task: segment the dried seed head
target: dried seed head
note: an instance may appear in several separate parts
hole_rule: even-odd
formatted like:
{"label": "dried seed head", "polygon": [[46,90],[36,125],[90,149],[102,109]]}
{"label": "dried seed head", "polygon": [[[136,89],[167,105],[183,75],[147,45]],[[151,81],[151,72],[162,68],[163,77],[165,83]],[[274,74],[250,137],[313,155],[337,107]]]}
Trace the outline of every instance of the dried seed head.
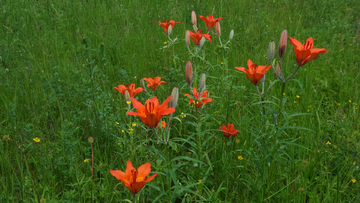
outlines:
{"label": "dried seed head", "polygon": [[221,30],[220,23],[219,20],[216,24],[216,34],[220,39],[221,34]]}
{"label": "dried seed head", "polygon": [[197,26],[195,25],[197,25],[197,21],[196,14],[193,10],[191,16],[191,17],[193,25]]}
{"label": "dried seed head", "polygon": [[187,47],[189,47],[190,41],[190,34],[188,29],[185,34],[185,40]]}
{"label": "dried seed head", "polygon": [[200,81],[200,86],[199,91],[202,92],[206,85],[206,76],[204,72],[201,76]]}
{"label": "dried seed head", "polygon": [[93,137],[89,137],[88,140],[88,142],[93,143],[94,139]]}
{"label": "dried seed head", "polygon": [[168,30],[168,36],[169,38],[172,32],[172,25],[169,25]]}
{"label": "dried seed head", "polygon": [[145,86],[146,87],[143,79],[140,80],[141,87],[145,90]]}
{"label": "dried seed head", "polygon": [[176,87],[174,87],[172,91],[171,98],[169,102],[169,106],[172,108],[176,108],[178,100],[179,93],[178,92],[178,88]]}
{"label": "dried seed head", "polygon": [[279,57],[282,58],[285,53],[287,45],[287,30],[284,30],[281,35],[278,49]]}
{"label": "dried seed head", "polygon": [[200,48],[204,45],[205,41],[206,40],[204,36],[203,36],[201,40],[200,41]]}
{"label": "dried seed head", "polygon": [[125,90],[125,97],[126,103],[131,102],[131,98],[129,93],[128,90]]}
{"label": "dried seed head", "polygon": [[193,76],[193,74],[192,65],[190,61],[188,61],[186,67],[186,79],[187,83],[191,89],[192,82]]}
{"label": "dried seed head", "polygon": [[231,30],[229,37],[229,41],[233,39],[234,35],[234,30]]}
{"label": "dried seed head", "polygon": [[268,56],[269,60],[272,61],[275,55],[275,45],[274,41],[272,41],[269,43]]}
{"label": "dried seed head", "polygon": [[280,76],[281,70],[279,63],[278,61],[277,63],[274,76],[275,79]]}
{"label": "dried seed head", "polygon": [[3,138],[3,140],[7,141],[11,139],[10,138],[8,135],[5,135]]}
{"label": "dried seed head", "polygon": [[304,167],[307,166],[308,166],[309,162],[306,160],[305,159],[302,163]]}

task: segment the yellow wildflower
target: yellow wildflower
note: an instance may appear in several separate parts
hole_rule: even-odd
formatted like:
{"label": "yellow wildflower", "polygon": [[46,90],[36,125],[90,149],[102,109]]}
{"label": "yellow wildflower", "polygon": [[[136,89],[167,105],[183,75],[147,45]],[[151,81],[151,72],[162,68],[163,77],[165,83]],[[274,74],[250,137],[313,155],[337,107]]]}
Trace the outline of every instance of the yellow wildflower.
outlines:
{"label": "yellow wildflower", "polygon": [[104,165],[101,163],[100,162],[99,167],[102,167]]}
{"label": "yellow wildflower", "polygon": [[131,128],[129,129],[128,129],[130,134],[133,134],[134,130]]}
{"label": "yellow wildflower", "polygon": [[326,145],[331,145],[331,142],[329,141],[327,141]]}
{"label": "yellow wildflower", "polygon": [[124,133],[126,131],[123,130],[120,132]]}
{"label": "yellow wildflower", "polygon": [[200,179],[197,181],[200,183],[202,183],[202,180]]}
{"label": "yellow wildflower", "polygon": [[299,191],[303,191],[304,190],[301,186],[301,188],[299,188]]}
{"label": "yellow wildflower", "polygon": [[350,180],[354,183],[356,182],[356,179],[355,180],[354,178]]}
{"label": "yellow wildflower", "polygon": [[119,122],[116,121],[116,124],[119,125]]}
{"label": "yellow wildflower", "polygon": [[132,126],[135,127],[136,127],[137,124],[136,123],[132,123]]}
{"label": "yellow wildflower", "polygon": [[45,203],[46,200],[43,198],[41,200],[40,198],[40,203]]}
{"label": "yellow wildflower", "polygon": [[238,139],[236,139],[236,143],[239,143],[241,141]]}
{"label": "yellow wildflower", "polygon": [[221,64],[224,64],[224,62],[221,62]]}
{"label": "yellow wildflower", "polygon": [[238,156],[239,161],[240,160],[243,160],[243,157],[242,156]]}
{"label": "yellow wildflower", "polygon": [[6,141],[10,140],[10,137],[7,135],[6,135],[2,138]]}
{"label": "yellow wildflower", "polygon": [[84,162],[85,163],[89,161],[91,159],[85,159]]}
{"label": "yellow wildflower", "polygon": [[300,96],[298,95],[295,96],[298,98],[300,98]]}
{"label": "yellow wildflower", "polygon": [[37,137],[33,139],[35,142],[40,142],[40,139]]}
{"label": "yellow wildflower", "polygon": [[131,101],[129,101],[125,102],[129,105],[131,104]]}

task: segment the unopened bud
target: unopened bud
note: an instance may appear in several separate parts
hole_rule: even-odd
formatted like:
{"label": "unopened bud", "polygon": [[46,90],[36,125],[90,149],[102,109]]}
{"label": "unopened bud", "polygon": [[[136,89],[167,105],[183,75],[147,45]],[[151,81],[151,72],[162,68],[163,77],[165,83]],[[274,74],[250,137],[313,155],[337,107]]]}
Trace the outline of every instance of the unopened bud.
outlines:
{"label": "unopened bud", "polygon": [[178,92],[178,88],[176,87],[174,87],[172,91],[171,97],[169,102],[169,106],[172,108],[176,108],[178,100],[179,93]]}
{"label": "unopened bud", "polygon": [[190,41],[190,34],[188,29],[185,34],[185,40],[187,47],[189,47]]}
{"label": "unopened bud", "polygon": [[197,26],[195,25],[197,25],[197,21],[196,14],[193,10],[191,16],[191,17],[193,25]]}
{"label": "unopened bud", "polygon": [[204,72],[201,76],[200,80],[200,84],[199,91],[202,92],[203,90],[204,88],[205,90],[206,82],[206,75]]}
{"label": "unopened bud", "polygon": [[275,69],[274,79],[275,78],[276,78],[280,76],[281,69],[278,61]]}
{"label": "unopened bud", "polygon": [[141,87],[145,90],[146,88],[144,87],[146,87],[143,79],[140,80]]}
{"label": "unopened bud", "polygon": [[282,58],[285,53],[287,45],[287,30],[284,30],[281,35],[278,49],[279,57]]}
{"label": "unopened bud", "polygon": [[186,79],[187,83],[191,89],[192,82],[193,76],[193,74],[192,65],[190,61],[188,61],[186,65]]}
{"label": "unopened bud", "polygon": [[8,135],[5,135],[3,138],[3,140],[7,141],[11,139],[10,138]]}
{"label": "unopened bud", "polygon": [[262,81],[264,83],[266,78],[266,74],[265,73],[261,79],[261,83]]}
{"label": "unopened bud", "polygon": [[275,45],[274,41],[271,41],[269,45],[268,53],[268,57],[270,61],[272,61],[275,55]]}
{"label": "unopened bud", "polygon": [[125,99],[127,104],[130,103],[131,103],[131,98],[129,93],[128,90],[125,90]]}
{"label": "unopened bud", "polygon": [[198,29],[196,25],[193,25],[193,28],[195,33],[198,32]]}
{"label": "unopened bud", "polygon": [[229,37],[229,41],[233,39],[234,35],[234,30],[231,30]]}
{"label": "unopened bud", "polygon": [[221,30],[220,23],[219,21],[217,22],[216,23],[216,34],[220,39],[221,34]]}
{"label": "unopened bud", "polygon": [[94,139],[93,137],[89,137],[88,140],[88,142],[93,143]]}
{"label": "unopened bud", "polygon": [[203,36],[201,40],[200,41],[200,48],[204,45],[205,41],[206,40],[204,36]]}
{"label": "unopened bud", "polygon": [[168,30],[168,35],[170,38],[170,36],[172,32],[172,25],[169,25]]}

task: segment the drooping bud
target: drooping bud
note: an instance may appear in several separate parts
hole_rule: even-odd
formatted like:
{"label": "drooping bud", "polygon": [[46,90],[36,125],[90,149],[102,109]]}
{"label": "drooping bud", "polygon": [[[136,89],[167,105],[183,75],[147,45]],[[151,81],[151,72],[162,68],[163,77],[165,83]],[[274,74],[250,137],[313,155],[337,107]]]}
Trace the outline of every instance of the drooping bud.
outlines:
{"label": "drooping bud", "polygon": [[129,93],[128,90],[125,90],[125,99],[127,104],[130,105],[131,103],[131,98]]}
{"label": "drooping bud", "polygon": [[172,108],[176,108],[178,100],[179,93],[178,92],[178,88],[176,87],[174,87],[172,91],[171,97],[169,102],[169,106]]}
{"label": "drooping bud", "polygon": [[206,40],[204,36],[203,36],[201,40],[200,41],[200,48],[204,45],[205,41]]}
{"label": "drooping bud", "polygon": [[275,45],[274,41],[271,41],[269,45],[268,53],[268,57],[270,61],[272,61],[275,55]]}
{"label": "drooping bud", "polygon": [[193,28],[195,33],[198,32],[198,29],[196,25],[193,25]]}
{"label": "drooping bud", "polygon": [[277,64],[278,65],[276,65],[274,77],[275,79],[280,76],[281,69],[278,61]]}
{"label": "drooping bud", "polygon": [[185,34],[185,40],[187,47],[189,47],[190,41],[190,34],[188,29]]}
{"label": "drooping bud", "polygon": [[88,140],[88,142],[93,143],[94,139],[93,137],[89,137]]}
{"label": "drooping bud", "polygon": [[201,76],[200,80],[200,84],[199,91],[202,92],[203,90],[204,88],[205,90],[206,82],[206,75],[204,72]]}
{"label": "drooping bud", "polygon": [[197,21],[196,14],[193,10],[192,13],[191,17],[193,25],[197,26],[195,25],[197,25]]}
{"label": "drooping bud", "polygon": [[172,32],[172,25],[169,25],[168,30],[168,36],[169,38]]}
{"label": "drooping bud", "polygon": [[284,30],[281,35],[278,49],[279,57],[282,58],[285,53],[287,45],[287,38],[288,38],[287,34],[287,30]]}
{"label": "drooping bud", "polygon": [[146,88],[144,87],[146,87],[143,79],[140,80],[141,87],[145,90]]}
{"label": "drooping bud", "polygon": [[231,30],[229,37],[229,41],[233,39],[234,35],[234,30]]}
{"label": "drooping bud", "polygon": [[218,20],[216,23],[216,34],[220,39],[221,34],[221,30],[220,23]]}
{"label": "drooping bud", "polygon": [[191,89],[192,82],[193,76],[193,74],[192,65],[190,61],[188,61],[186,65],[186,79],[187,83]]}

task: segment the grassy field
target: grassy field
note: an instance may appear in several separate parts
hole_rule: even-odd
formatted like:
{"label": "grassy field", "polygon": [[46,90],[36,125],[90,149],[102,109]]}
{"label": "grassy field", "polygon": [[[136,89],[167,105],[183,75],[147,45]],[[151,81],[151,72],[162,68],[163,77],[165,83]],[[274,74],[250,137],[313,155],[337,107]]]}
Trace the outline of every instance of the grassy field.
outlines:
{"label": "grassy field", "polygon": [[[359,202],[360,129],[360,70],[360,2],[356,0],[341,1],[331,0],[244,0],[197,1],[83,0],[68,1],[60,0],[0,0],[1,13],[0,46],[0,136],[0,202],[105,202],[133,202],[133,196],[120,181],[110,174],[110,170],[125,171],[127,160],[131,161],[136,169],[149,161],[152,170],[150,174],[160,173],[135,196],[137,202]],[[274,78],[274,69],[266,73],[265,90],[276,81],[263,101],[245,74],[234,67],[245,67],[249,58],[258,65],[270,65],[268,54],[269,41],[274,40],[277,49],[281,33],[286,29],[289,36],[303,43],[312,36],[315,48],[325,48],[328,52],[301,67],[292,80],[288,81],[282,95],[282,82]],[[134,84],[140,88],[140,79],[160,76],[165,83],[154,91],[149,88],[134,97],[142,103],[156,95],[162,104],[171,94],[173,87],[179,87],[179,100],[170,125],[170,141],[166,144],[161,142],[150,128],[137,117],[126,115],[129,110],[123,95],[113,88],[119,85]],[[210,32],[212,42],[206,41],[196,58],[188,52],[184,37],[186,30],[194,31],[191,16],[192,10],[198,15],[220,17],[222,45],[228,41],[230,31],[234,30],[234,37],[226,47],[221,46],[214,27]],[[198,89],[201,74],[206,72],[206,89],[213,100],[197,110],[184,95],[191,92],[186,82],[185,68],[189,59],[193,66],[193,86]],[[288,78],[297,68],[293,47],[288,41],[283,61],[283,74]],[[174,26],[170,39],[178,39],[173,45],[157,21],[174,20],[181,23]],[[240,133],[226,140],[219,128],[226,123],[234,125]],[[158,128],[157,132],[163,139],[168,129]],[[198,17],[198,28],[206,30],[205,23]],[[195,46],[190,41],[190,50],[195,51]],[[93,143],[88,142],[89,136],[94,139]],[[275,60],[280,60],[276,50]],[[168,122],[168,114],[162,120]]]}

